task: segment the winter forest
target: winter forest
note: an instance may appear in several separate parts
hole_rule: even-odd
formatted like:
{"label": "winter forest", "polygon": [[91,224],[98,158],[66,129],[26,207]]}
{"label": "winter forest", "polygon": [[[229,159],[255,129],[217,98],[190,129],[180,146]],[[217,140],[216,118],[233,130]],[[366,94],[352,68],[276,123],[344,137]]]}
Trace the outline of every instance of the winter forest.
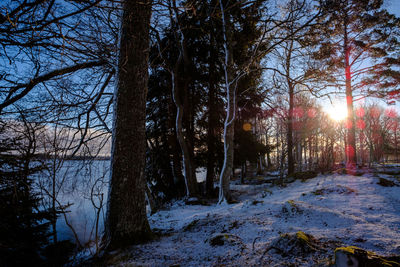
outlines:
{"label": "winter forest", "polygon": [[395,0],[143,0],[0,0],[0,267],[25,266],[315,266],[358,267],[400,266],[400,2]]}

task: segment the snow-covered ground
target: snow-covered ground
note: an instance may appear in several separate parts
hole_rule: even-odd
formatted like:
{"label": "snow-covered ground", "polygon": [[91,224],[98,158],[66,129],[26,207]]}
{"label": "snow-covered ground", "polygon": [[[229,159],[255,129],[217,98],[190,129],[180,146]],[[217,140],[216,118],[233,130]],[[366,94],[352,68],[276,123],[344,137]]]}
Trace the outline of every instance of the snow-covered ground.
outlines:
{"label": "snow-covered ground", "polygon": [[[332,250],[326,250],[326,259],[333,255],[333,248],[340,245],[354,245],[383,255],[400,254],[400,186],[384,187],[378,184],[379,176],[371,174],[357,176],[333,174],[334,175],[322,175],[304,182],[296,181],[284,187],[273,186],[269,184],[255,185],[232,185],[231,188],[240,203],[208,206],[186,205],[182,202],[175,202],[169,209],[160,211],[148,218],[152,228],[161,235],[158,239],[147,244],[134,246],[124,251],[118,252],[112,262],[117,265],[124,264],[131,266],[169,266],[173,265],[188,266],[269,266],[316,266],[322,263],[321,258],[305,257],[285,257],[273,250],[266,251],[272,241],[287,233],[301,231],[314,236],[318,241],[332,244]],[[219,233],[226,233],[233,242],[218,246],[212,246],[209,241],[212,236]],[[379,177],[384,177],[400,185],[397,177],[383,174]]]}

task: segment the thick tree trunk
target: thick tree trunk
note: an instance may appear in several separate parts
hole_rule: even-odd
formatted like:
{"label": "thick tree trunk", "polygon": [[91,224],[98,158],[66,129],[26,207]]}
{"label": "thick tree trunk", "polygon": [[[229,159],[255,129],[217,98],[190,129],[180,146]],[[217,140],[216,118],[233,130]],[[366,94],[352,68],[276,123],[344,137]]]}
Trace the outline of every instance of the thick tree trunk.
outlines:
{"label": "thick tree trunk", "polygon": [[144,0],[140,2],[134,1],[125,1],[123,5],[122,23],[118,69],[118,82],[114,101],[114,119],[111,170],[111,178],[108,201],[107,219],[106,219],[104,240],[106,249],[111,250],[128,245],[145,241],[152,237],[146,214],[144,173],[145,161],[145,112],[147,89],[148,73],[149,31],[151,12],[151,0]]}
{"label": "thick tree trunk", "polygon": [[346,94],[347,110],[348,114],[347,123],[347,134],[346,138],[347,140],[345,150],[347,160],[346,164],[346,168],[350,170],[354,170],[356,163],[356,148],[355,127],[354,110],[353,105],[353,101],[351,81],[351,75],[350,56],[351,48],[349,44],[347,33],[347,22],[345,18],[344,25],[344,44],[345,66],[345,76]]}

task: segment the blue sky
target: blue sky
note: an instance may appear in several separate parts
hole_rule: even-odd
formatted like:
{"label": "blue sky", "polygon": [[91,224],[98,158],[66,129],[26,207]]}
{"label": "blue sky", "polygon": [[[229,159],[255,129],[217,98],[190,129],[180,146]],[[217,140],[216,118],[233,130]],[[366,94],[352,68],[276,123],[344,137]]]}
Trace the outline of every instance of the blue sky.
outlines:
{"label": "blue sky", "polygon": [[388,0],[386,4],[384,5],[387,5],[387,9],[389,12],[394,14],[398,16],[399,18],[400,16],[400,0]]}

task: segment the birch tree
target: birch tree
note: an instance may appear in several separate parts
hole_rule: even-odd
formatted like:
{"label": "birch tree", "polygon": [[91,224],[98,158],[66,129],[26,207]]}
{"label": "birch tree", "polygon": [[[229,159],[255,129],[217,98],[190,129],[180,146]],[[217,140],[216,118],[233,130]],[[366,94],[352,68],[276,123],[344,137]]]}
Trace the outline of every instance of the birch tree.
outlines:
{"label": "birch tree", "polygon": [[221,0],[220,1],[220,6],[223,31],[223,36],[224,62],[223,66],[224,72],[224,85],[226,92],[226,115],[224,123],[224,130],[223,134],[224,146],[224,160],[220,175],[219,196],[219,204],[225,201],[229,203],[233,200],[230,191],[230,179],[233,169],[233,163],[234,149],[233,145],[234,133],[234,124],[236,108],[236,95],[237,83],[232,80],[232,69],[233,60],[229,45],[228,33],[230,25],[229,24],[229,17],[227,22],[225,15],[224,5]]}
{"label": "birch tree", "polygon": [[[225,1],[219,1],[219,7],[221,14],[222,30],[223,42],[222,40],[223,61],[222,65],[223,73],[223,85],[226,95],[226,113],[223,128],[224,152],[224,159],[219,178],[219,203],[225,202],[229,203],[233,201],[229,188],[230,178],[234,170],[234,127],[237,111],[238,95],[237,97],[239,83],[243,77],[256,70],[260,70],[259,63],[265,35],[258,26],[261,18],[257,10],[263,6],[264,1],[245,1],[239,4],[236,3],[228,6]],[[245,16],[240,15],[245,13]]]}

